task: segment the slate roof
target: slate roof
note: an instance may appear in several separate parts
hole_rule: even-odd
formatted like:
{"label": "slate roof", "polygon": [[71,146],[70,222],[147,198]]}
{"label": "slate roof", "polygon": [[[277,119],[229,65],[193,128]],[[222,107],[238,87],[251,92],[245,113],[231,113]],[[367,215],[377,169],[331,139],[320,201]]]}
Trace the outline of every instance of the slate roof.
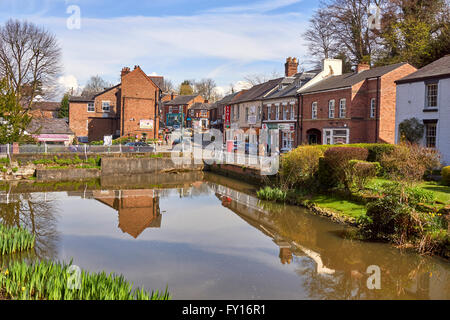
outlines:
{"label": "slate roof", "polygon": [[163,90],[164,84],[164,77],[162,76],[148,76],[155,84],[159,89]]}
{"label": "slate roof", "polygon": [[277,86],[278,86],[278,84],[282,82],[284,78],[278,78],[276,79],[270,80],[261,84],[256,85],[249,89],[232,102],[235,103],[240,103],[249,101],[258,100],[262,99],[264,95]]}
{"label": "slate roof", "polygon": [[60,109],[61,104],[60,102],[42,101],[37,101],[32,104],[31,109],[34,110],[54,111],[56,111]]}
{"label": "slate roof", "polygon": [[288,86],[281,90],[276,90],[264,97],[264,100],[269,99],[288,97],[292,96],[296,96],[298,89],[305,84],[315,76],[316,76],[317,72],[305,72],[303,73],[298,73],[291,82]]}
{"label": "slate roof", "polygon": [[69,101],[70,102],[93,102],[95,98],[95,96],[70,96]]}
{"label": "slate roof", "polygon": [[401,79],[396,81],[396,83],[403,83],[419,81],[431,78],[435,78],[450,77],[450,54],[449,54],[427,65],[415,72]]}
{"label": "slate roof", "polygon": [[175,99],[165,102],[164,101],[164,105],[185,105],[198,96],[199,95],[181,95],[174,98]]}
{"label": "slate roof", "polygon": [[366,79],[378,77],[388,73],[406,64],[405,62],[384,66],[378,67],[363,71],[359,73],[355,72],[351,73],[347,73],[339,76],[332,76],[319,82],[316,84],[303,90],[301,89],[298,91],[301,93],[310,93],[320,91],[343,88],[350,87]]}
{"label": "slate roof", "polygon": [[196,102],[188,109],[193,110],[210,110],[215,108],[216,106],[216,104],[214,103],[202,103]]}
{"label": "slate roof", "polygon": [[73,135],[73,133],[70,129],[66,119],[61,118],[33,118],[27,128],[27,132],[34,133],[40,129],[39,134],[68,134]]}

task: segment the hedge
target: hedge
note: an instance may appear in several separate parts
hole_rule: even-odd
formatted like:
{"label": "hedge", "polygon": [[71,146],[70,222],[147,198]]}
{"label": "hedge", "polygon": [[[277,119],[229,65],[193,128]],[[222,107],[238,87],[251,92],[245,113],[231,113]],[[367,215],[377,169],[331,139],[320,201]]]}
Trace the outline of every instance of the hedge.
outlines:
{"label": "hedge", "polygon": [[442,180],[445,185],[450,186],[450,166],[447,166],[443,168],[441,173],[443,180]]}
{"label": "hedge", "polygon": [[[360,143],[358,144],[353,144],[331,145],[315,145],[314,147],[318,148],[324,152],[329,148],[344,147],[351,147],[362,148],[367,149],[368,153],[367,161],[372,162],[379,162],[384,154],[389,153],[393,151],[396,145],[390,144],[368,143]],[[304,146],[299,146],[298,148],[306,147]]]}

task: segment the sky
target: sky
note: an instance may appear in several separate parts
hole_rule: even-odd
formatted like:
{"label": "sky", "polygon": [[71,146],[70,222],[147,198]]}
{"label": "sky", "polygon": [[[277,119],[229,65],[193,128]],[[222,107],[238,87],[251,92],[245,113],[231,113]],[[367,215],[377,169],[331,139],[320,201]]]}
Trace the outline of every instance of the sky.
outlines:
{"label": "sky", "polygon": [[62,49],[63,72],[58,81],[64,89],[81,88],[91,76],[98,75],[116,85],[120,80],[120,71],[124,66],[132,67],[138,65],[148,74],[162,75],[177,85],[185,79],[213,78],[222,94],[227,93],[233,83],[236,89],[242,88],[244,76],[252,74],[284,74],[284,64],[287,57],[298,57],[301,65],[308,68],[310,59],[302,34],[307,27],[309,18],[318,5],[319,0],[158,0],[133,0],[125,1],[101,0],[0,0],[0,25],[11,18],[31,21],[46,28],[55,34]]}

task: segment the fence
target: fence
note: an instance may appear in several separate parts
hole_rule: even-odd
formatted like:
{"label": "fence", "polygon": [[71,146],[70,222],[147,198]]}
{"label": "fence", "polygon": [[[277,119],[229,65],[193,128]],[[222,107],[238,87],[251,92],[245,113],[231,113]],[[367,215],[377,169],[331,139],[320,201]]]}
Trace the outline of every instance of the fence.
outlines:
{"label": "fence", "polygon": [[109,146],[97,145],[68,145],[70,146],[45,144],[35,145],[18,145],[14,151],[13,144],[8,144],[6,145],[0,145],[0,155],[21,154],[38,154],[83,153],[121,153],[132,152],[136,153],[149,152],[154,152],[158,151],[156,145],[142,146],[114,145]]}

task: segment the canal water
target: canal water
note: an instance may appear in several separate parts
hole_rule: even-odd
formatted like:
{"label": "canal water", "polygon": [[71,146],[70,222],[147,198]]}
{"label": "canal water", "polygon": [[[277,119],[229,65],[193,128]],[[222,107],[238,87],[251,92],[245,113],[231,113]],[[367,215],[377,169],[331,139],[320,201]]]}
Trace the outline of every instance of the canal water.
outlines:
{"label": "canal water", "polygon": [[[262,202],[255,197],[256,187],[235,180],[207,173],[192,172],[154,176],[103,177],[101,181],[85,183],[61,183],[57,184],[31,183],[4,186],[0,194],[0,221],[10,225],[22,225],[34,232],[37,238],[35,251],[18,256],[3,258],[3,264],[8,259],[30,258],[69,261],[73,258],[73,264],[90,271],[103,271],[123,274],[135,286],[151,290],[168,288],[174,299],[450,299],[450,264],[440,258],[421,256],[412,252],[402,251],[387,244],[349,240],[342,237],[343,226],[298,207]],[[370,289],[367,283],[376,285],[373,270],[380,270],[380,289]]]}

